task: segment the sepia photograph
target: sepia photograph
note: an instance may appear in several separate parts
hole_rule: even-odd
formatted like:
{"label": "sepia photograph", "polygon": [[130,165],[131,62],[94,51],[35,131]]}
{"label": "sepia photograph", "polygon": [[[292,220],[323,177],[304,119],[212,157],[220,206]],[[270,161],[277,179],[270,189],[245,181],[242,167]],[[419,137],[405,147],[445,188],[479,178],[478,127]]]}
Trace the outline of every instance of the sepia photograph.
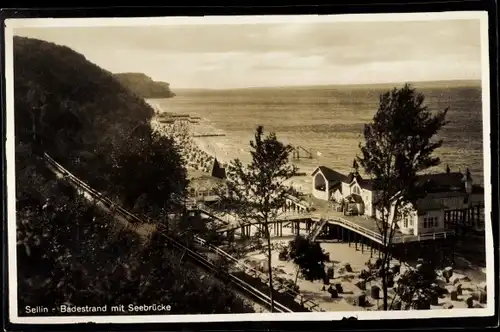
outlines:
{"label": "sepia photograph", "polygon": [[487,12],[399,14],[40,19],[8,19],[5,23],[9,294],[10,322],[24,324],[250,321],[373,319],[477,317],[494,314],[494,287],[491,184],[488,25]]}

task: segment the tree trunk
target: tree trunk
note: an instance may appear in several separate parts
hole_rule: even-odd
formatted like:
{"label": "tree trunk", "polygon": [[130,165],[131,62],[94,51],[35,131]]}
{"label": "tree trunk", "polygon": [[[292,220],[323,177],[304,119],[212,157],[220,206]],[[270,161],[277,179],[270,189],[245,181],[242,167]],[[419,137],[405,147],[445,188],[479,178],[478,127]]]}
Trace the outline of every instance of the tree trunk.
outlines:
{"label": "tree trunk", "polygon": [[384,311],[388,311],[388,296],[387,277],[387,271],[386,267],[387,263],[386,262],[388,253],[387,248],[384,248],[383,259],[381,275],[382,280],[383,298],[383,307]]}
{"label": "tree trunk", "polygon": [[294,284],[297,285],[298,276],[300,271],[300,267],[297,267],[297,270]]}
{"label": "tree trunk", "polygon": [[31,112],[32,128],[32,137],[33,143],[37,144],[36,139],[36,129],[35,116],[33,111]]}
{"label": "tree trunk", "polygon": [[267,256],[268,262],[268,266],[269,286],[270,290],[269,293],[271,305],[271,313],[274,312],[273,288],[272,269],[272,259],[271,252],[272,254],[271,245],[271,240],[269,232],[269,228],[267,222],[264,224],[267,241],[268,247],[268,258]]}

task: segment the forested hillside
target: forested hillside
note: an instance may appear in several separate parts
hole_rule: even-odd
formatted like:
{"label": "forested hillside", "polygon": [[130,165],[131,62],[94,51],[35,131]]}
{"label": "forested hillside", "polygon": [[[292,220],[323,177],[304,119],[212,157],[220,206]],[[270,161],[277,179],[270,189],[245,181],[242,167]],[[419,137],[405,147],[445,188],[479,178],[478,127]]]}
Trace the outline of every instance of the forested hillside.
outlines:
{"label": "forested hillside", "polygon": [[154,81],[146,75],[141,73],[118,73],[113,75],[126,87],[138,95],[144,98],[171,98],[175,96],[175,93],[172,92],[170,88],[170,84],[165,82]]}
{"label": "forested hillside", "polygon": [[181,222],[184,211],[182,201],[186,191],[186,169],[173,140],[153,134],[149,124],[153,111],[142,99],[126,88],[110,73],[87,61],[84,56],[65,47],[39,40],[14,37],[16,160],[17,235],[19,314],[26,314],[25,305],[55,307],[61,304],[90,305],[96,306],[132,303],[140,305],[156,303],[169,303],[172,308],[171,313],[208,313],[245,312],[251,310],[222,283],[191,266],[168,248],[159,232],[152,232],[147,239],[141,237],[130,227],[116,222],[114,218],[76,193],[74,189],[62,180],[58,180],[46,167],[41,156],[46,152],[80,178],[136,214],[149,218],[153,225],[165,225],[166,216],[178,216]]}

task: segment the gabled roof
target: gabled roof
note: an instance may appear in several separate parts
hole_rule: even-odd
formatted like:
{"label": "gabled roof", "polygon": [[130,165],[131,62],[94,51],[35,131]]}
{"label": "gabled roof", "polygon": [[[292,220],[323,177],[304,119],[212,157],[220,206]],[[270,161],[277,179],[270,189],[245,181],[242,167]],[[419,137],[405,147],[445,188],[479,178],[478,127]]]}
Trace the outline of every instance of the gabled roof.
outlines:
{"label": "gabled roof", "polygon": [[325,166],[319,166],[312,174],[313,177],[319,170],[329,182],[339,181],[337,182],[345,182],[347,178],[346,176]]}
{"label": "gabled roof", "polygon": [[371,190],[373,189],[373,180],[369,179],[363,179],[359,173],[357,174],[355,174],[351,172],[347,177],[347,181],[349,184],[353,182],[354,179],[356,179],[356,181],[362,189]]}
{"label": "gabled roof", "polygon": [[362,180],[361,174],[360,176],[359,173],[356,173],[350,172],[347,177],[347,181],[346,182],[350,184],[351,183],[352,183],[355,178],[357,182],[361,182],[359,181]]}
{"label": "gabled roof", "polygon": [[225,179],[226,177],[226,175],[225,168],[221,167],[217,159],[214,159],[213,165],[212,167],[211,176],[217,178],[221,179]]}
{"label": "gabled roof", "polygon": [[[452,172],[448,173],[441,173],[427,174],[419,175],[417,181],[418,185],[422,185],[426,187],[426,191],[430,193],[441,192],[465,192],[465,187],[464,183],[465,177],[461,172]],[[475,186],[474,191],[479,192],[481,191],[481,187]]]}
{"label": "gabled roof", "polygon": [[425,182],[431,182],[437,185],[442,186],[451,186],[453,185],[458,186],[462,186],[464,175],[459,172],[452,172],[448,173],[437,173],[423,174],[418,176],[418,181],[423,184]]}
{"label": "gabled roof", "polygon": [[[464,181],[466,177],[462,172],[444,172],[442,173],[425,174],[417,176],[417,185],[425,186],[427,193],[439,193],[450,192],[465,193]],[[325,166],[319,166],[312,174],[313,177],[319,170],[325,177],[330,184],[335,186],[341,182],[350,184],[355,179],[361,188],[368,190],[373,190],[373,179],[364,179],[358,174],[351,172],[346,176]],[[484,190],[481,186],[473,185],[473,193],[477,194],[481,194]]]}

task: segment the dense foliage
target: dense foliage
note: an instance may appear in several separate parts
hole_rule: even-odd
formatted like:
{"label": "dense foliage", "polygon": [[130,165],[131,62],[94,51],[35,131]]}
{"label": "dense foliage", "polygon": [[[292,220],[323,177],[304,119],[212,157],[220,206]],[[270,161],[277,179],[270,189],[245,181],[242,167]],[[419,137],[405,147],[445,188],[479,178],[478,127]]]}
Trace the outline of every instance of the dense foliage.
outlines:
{"label": "dense foliage", "polygon": [[421,261],[415,268],[411,267],[408,267],[405,272],[401,273],[396,280],[397,282],[395,289],[396,294],[402,302],[402,309],[407,310],[411,308],[416,309],[427,309],[432,302],[433,297],[437,299],[443,295],[446,291],[443,287],[439,285],[438,277],[434,265],[428,262]]}
{"label": "dense foliage", "polygon": [[171,139],[153,134],[149,123],[154,113],[153,109],[140,98],[121,85],[110,73],[89,62],[81,55],[68,48],[35,39],[15,37],[14,43],[15,95],[16,139],[22,142],[33,142],[36,153],[47,152],[60,163],[95,188],[111,197],[122,198],[126,208],[155,218],[166,209],[177,210],[179,205],[179,196],[183,196],[187,185],[185,169],[178,150]]}
{"label": "dense foliage", "polygon": [[295,263],[306,280],[314,281],[315,280],[321,280],[325,278],[325,262],[328,261],[328,255],[324,252],[319,243],[310,240],[301,236],[297,236],[295,239],[289,242],[288,253],[290,259]]}
{"label": "dense foliage", "polygon": [[[138,235],[123,225],[112,222],[112,217],[87,201],[61,180],[50,179],[43,175],[43,165],[29,157],[21,161],[19,179],[22,186],[18,188],[19,201],[24,203],[17,209],[18,227],[18,275],[19,313],[24,315],[26,306],[44,306],[55,309],[62,304],[81,306],[97,306],[123,304],[169,304],[172,308],[171,314],[249,312],[248,308],[221,283],[210,278],[203,278],[195,267],[179,260],[179,256],[166,247],[166,240],[157,232],[145,246]],[[37,180],[37,186],[26,185],[26,178]]]}
{"label": "dense foliage", "polygon": [[[409,210],[409,203],[413,204],[425,194],[425,187],[417,181],[417,174],[439,164],[441,160],[433,155],[434,151],[442,145],[442,140],[436,140],[435,137],[439,130],[447,123],[445,119],[448,109],[435,114],[424,105],[424,96],[407,84],[401,89],[394,89],[381,95],[378,110],[374,116],[373,121],[364,127],[364,142],[360,143],[361,155],[358,160],[363,169],[373,180],[373,188],[376,193],[374,201],[375,208],[381,212],[380,221],[377,225],[382,238],[384,248],[391,248],[394,232],[398,227],[397,223]],[[384,310],[388,309],[388,293],[386,269],[382,268],[382,282],[384,297]],[[382,266],[390,266],[390,251],[385,249],[382,258]]]}
{"label": "dense foliage", "polygon": [[114,76],[126,87],[138,95],[144,98],[171,98],[176,95],[170,89],[170,84],[165,82],[154,81],[149,77],[144,74],[140,73],[119,73]]}
{"label": "dense foliage", "polygon": [[145,239],[127,221],[114,218],[79,194],[63,179],[57,179],[41,158],[42,152],[47,152],[64,166],[97,189],[112,196],[127,207],[160,221],[167,212],[179,212],[186,185],[186,171],[177,148],[172,140],[152,133],[149,123],[153,111],[145,102],[126,89],[109,73],[86,61],[84,57],[67,48],[42,41],[16,37],[14,41],[15,63],[16,185],[18,287],[19,313],[25,315],[25,305],[55,307],[63,303],[76,305],[157,304],[170,304],[174,313],[219,313],[252,311],[228,287],[180,259],[179,255],[168,248],[162,235],[156,232]]}

